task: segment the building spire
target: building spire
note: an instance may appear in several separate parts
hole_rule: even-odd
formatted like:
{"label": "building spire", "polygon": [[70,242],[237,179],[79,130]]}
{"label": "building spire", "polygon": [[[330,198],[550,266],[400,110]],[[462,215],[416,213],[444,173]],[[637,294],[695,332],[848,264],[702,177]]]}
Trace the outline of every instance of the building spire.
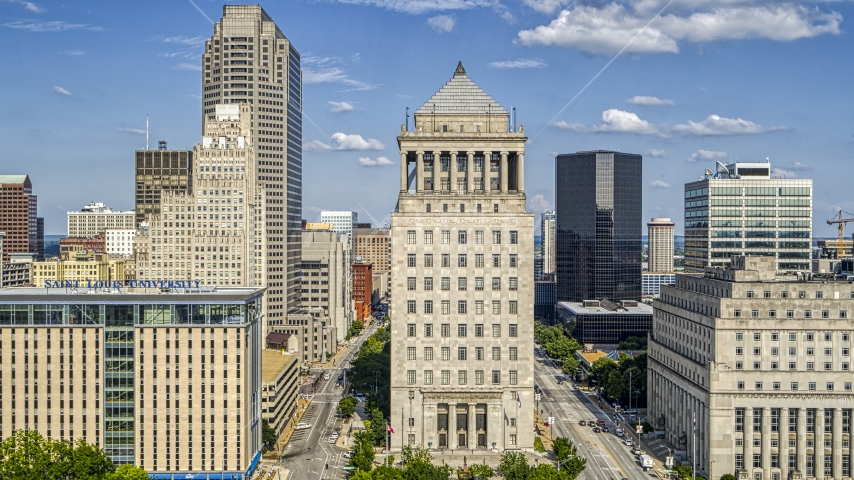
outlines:
{"label": "building spire", "polygon": [[460,61],[457,66],[455,71],[453,77],[466,77],[466,72],[461,61]]}

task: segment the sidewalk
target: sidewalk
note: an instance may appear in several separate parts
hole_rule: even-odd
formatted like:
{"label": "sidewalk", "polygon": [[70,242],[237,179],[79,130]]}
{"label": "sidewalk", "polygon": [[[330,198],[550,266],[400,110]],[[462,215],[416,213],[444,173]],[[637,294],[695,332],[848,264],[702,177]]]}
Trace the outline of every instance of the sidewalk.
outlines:
{"label": "sidewalk", "polygon": [[337,364],[349,348],[349,345],[345,345],[339,344],[336,353],[326,362],[321,364],[317,364],[317,368],[326,370],[335,368]]}
{"label": "sidewalk", "polygon": [[299,399],[298,402],[296,411],[285,427],[276,444],[276,448],[268,452],[263,456],[263,460],[276,461],[284,450],[294,432],[294,426],[299,422],[311,403],[309,400]]}

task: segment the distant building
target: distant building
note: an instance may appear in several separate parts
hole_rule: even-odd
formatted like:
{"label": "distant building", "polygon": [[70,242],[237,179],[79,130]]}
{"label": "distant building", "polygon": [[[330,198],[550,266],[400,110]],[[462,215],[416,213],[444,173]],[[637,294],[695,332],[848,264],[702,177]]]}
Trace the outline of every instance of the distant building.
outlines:
{"label": "distant building", "polygon": [[820,259],[832,259],[837,260],[841,258],[847,258],[852,256],[852,239],[843,239],[842,244],[842,254],[840,258],[839,253],[839,246],[838,239],[817,239],[816,242],[818,248],[817,257]]}
{"label": "distant building", "polygon": [[360,222],[354,224],[354,229],[371,229],[372,227],[371,223],[370,222],[364,223]]}
{"label": "distant building", "polygon": [[167,150],[165,141],[160,141],[157,150],[136,150],[135,155],[135,226],[139,226],[141,222],[147,221],[148,216],[161,213],[160,205],[162,192],[178,192],[189,194],[193,192],[193,152],[186,150]]}
{"label": "distant building", "polygon": [[275,430],[278,437],[283,432],[286,426],[296,411],[300,381],[300,370],[297,351],[289,351],[288,341],[293,335],[281,333],[269,333],[266,338],[265,347],[261,354],[262,383],[261,388],[261,417],[267,419],[271,428]]}
{"label": "distant building", "polygon": [[812,179],[771,178],[772,169],[770,163],[749,163],[737,162],[725,165],[718,163],[717,172],[713,173],[708,168],[702,180],[686,183],[684,187],[685,225],[685,272],[703,272],[706,266],[727,267],[732,256],[745,255],[774,257],[778,271],[811,271],[812,209]]}
{"label": "distant building", "polygon": [[134,237],[136,233],[136,229],[108,229],[106,232],[106,250],[109,255],[117,255],[128,256],[133,254]]}
{"label": "distant building", "polygon": [[76,255],[72,255],[67,259],[57,259],[40,261],[30,264],[31,270],[30,277],[34,286],[43,286],[46,280],[55,281],[80,281],[85,282],[89,280],[96,281],[126,281],[125,265],[128,260],[122,259],[112,259],[106,254],[94,254],[82,251]]}
{"label": "distant building", "polygon": [[355,263],[352,265],[353,277],[353,298],[355,302],[356,319],[363,321],[370,318],[372,309],[372,295],[373,291],[372,280],[372,265],[365,263]]}
{"label": "distant building", "polygon": [[358,228],[353,231],[354,253],[353,258],[372,265],[373,289],[381,296],[387,295],[391,288],[390,278],[391,264],[391,239],[390,228]]}
{"label": "distant building", "polygon": [[534,280],[539,281],[543,280],[544,272],[544,259],[542,254],[536,253],[534,257]]}
{"label": "distant building", "polygon": [[556,216],[554,210],[542,213],[541,218],[541,249],[543,261],[543,272],[548,273],[552,273],[556,272],[556,252],[555,248]]}
{"label": "distant building", "polygon": [[68,237],[88,238],[94,237],[108,229],[135,229],[135,215],[134,211],[114,211],[103,203],[92,202],[84,207],[80,211],[72,212],[67,212],[67,233]]}
{"label": "distant building", "polygon": [[322,308],[336,329],[339,341],[343,341],[354,317],[352,291],[353,285],[350,251],[346,236],[332,231],[314,231],[308,230],[302,232],[301,292],[300,305],[305,308]]}
{"label": "distant building", "polygon": [[534,317],[540,319],[545,320],[554,321],[555,317],[556,293],[556,283],[553,281],[536,281],[534,292]]}
{"label": "distant building", "polygon": [[358,213],[350,211],[321,211],[320,223],[332,223],[334,232],[345,234],[352,236],[353,230],[358,222]]}
{"label": "distant building", "polygon": [[642,214],[642,156],[634,154],[597,150],[556,156],[556,232],[557,270],[557,297],[559,301],[578,302],[591,299],[641,300]]}
{"label": "distant building", "polygon": [[648,271],[658,273],[668,273],[673,272],[674,240],[674,228],[675,224],[668,218],[653,218],[648,224]]}
{"label": "distant building", "polygon": [[37,196],[33,194],[32,182],[27,175],[0,175],[0,220],[0,231],[5,234],[2,262],[9,262],[11,253],[35,253],[39,259],[44,257],[44,228],[43,219],[37,216]]}
{"label": "distant building", "polygon": [[659,294],[661,285],[671,285],[675,283],[675,273],[662,273],[642,272],[642,292],[643,296],[650,296],[657,297]]}
{"label": "distant building", "polygon": [[95,236],[90,238],[70,237],[61,238],[59,242],[60,244],[60,259],[68,259],[73,258],[81,252],[86,253],[101,254],[106,253],[106,242],[105,233],[102,232]]}
{"label": "distant building", "polygon": [[11,255],[11,260],[7,262],[2,260],[3,248],[4,232],[0,232],[0,265],[2,272],[0,275],[0,288],[26,285],[30,285],[30,265],[36,256],[34,253],[21,254],[21,253]]}
{"label": "distant building", "polygon": [[326,314],[324,309],[317,307],[300,308],[288,314],[283,325],[279,320],[268,321],[268,332],[283,333],[295,335],[297,343],[297,355],[302,364],[310,366],[314,364],[325,363],[328,357],[335,354],[338,344],[337,340],[338,334],[334,325]]}
{"label": "distant building", "polygon": [[652,326],[652,318],[653,310],[652,306],[632,300],[624,300],[620,302],[615,302],[607,300],[586,300],[582,302],[558,302],[556,310],[557,319],[563,323],[574,324],[574,336],[583,344],[596,344],[615,345],[631,336],[640,337],[646,337]]}

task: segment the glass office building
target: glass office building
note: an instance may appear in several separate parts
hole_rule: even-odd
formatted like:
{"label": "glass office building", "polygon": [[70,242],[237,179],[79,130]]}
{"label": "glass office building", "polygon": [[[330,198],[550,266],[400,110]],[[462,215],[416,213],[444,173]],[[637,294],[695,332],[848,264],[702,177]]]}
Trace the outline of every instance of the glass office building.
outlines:
{"label": "glass office building", "polygon": [[600,150],[556,156],[556,240],[557,262],[557,301],[580,301],[592,299],[641,300],[642,215],[642,156],[634,154]]}
{"label": "glass office building", "polygon": [[737,163],[724,165],[719,162],[715,173],[708,169],[701,180],[685,184],[685,272],[703,272],[706,266],[728,268],[731,256],[740,255],[775,257],[777,272],[810,271],[812,228],[812,179],[798,179],[771,178],[771,163]]}

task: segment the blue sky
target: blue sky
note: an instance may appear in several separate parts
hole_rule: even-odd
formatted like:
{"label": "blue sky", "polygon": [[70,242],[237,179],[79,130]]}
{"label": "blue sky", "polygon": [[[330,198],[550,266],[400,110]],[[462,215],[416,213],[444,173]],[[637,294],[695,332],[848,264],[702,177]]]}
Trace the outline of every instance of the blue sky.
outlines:
{"label": "blue sky", "polygon": [[[764,161],[768,157],[779,175],[814,179],[815,236],[835,234],[824,222],[841,208],[854,213],[851,170],[854,45],[848,26],[854,15],[854,1],[788,2],[765,0],[579,0],[294,0],[261,4],[302,54],[304,73],[304,218],[315,221],[321,209],[356,209],[363,221],[383,222],[397,200],[398,178],[396,138],[407,106],[413,111],[449,79],[460,59],[475,82],[507,109],[513,107],[530,140],[526,148],[526,180],[530,211],[538,213],[554,204],[554,154],[608,148],[644,155],[644,217],[670,216],[682,231],[682,184],[697,179],[716,160]],[[0,159],[0,172],[30,174],[48,234],[65,234],[65,212],[99,200],[118,209],[133,209],[133,150],[145,147],[145,114],[150,114],[151,145],[165,138],[171,148],[192,148],[201,134],[200,54],[214,22],[221,17],[222,3],[185,0],[134,2],[72,2],[0,0],[0,36],[4,41],[0,74],[0,129],[5,139]],[[578,94],[607,65],[600,75]]]}

